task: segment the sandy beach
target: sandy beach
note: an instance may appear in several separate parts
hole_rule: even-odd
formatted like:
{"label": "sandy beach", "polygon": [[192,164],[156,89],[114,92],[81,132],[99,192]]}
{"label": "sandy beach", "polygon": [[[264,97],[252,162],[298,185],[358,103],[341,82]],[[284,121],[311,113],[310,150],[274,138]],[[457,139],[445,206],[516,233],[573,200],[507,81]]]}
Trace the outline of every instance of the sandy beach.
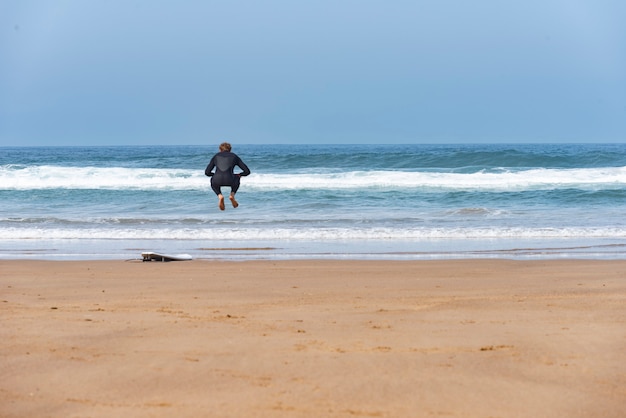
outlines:
{"label": "sandy beach", "polygon": [[551,417],[623,417],[626,406],[626,261],[588,260],[540,261],[482,260],[410,261],[261,261],[238,262],[194,261],[168,263],[131,261],[0,261],[0,356],[0,417]]}

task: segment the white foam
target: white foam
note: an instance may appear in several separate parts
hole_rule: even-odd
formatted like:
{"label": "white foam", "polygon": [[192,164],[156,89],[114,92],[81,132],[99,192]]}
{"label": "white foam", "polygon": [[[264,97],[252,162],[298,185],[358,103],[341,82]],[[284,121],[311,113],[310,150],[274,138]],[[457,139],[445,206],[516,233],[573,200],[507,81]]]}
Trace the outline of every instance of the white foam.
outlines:
{"label": "white foam", "polygon": [[132,168],[113,167],[109,168],[92,167],[31,166],[20,169],[5,166],[0,168],[0,188],[8,190],[55,189],[110,189],[115,190],[134,189],[139,190],[162,189],[185,189],[194,188],[203,185],[198,181],[199,175],[194,170],[174,169]]}
{"label": "white foam", "polygon": [[[574,188],[588,190],[625,188],[626,184],[626,167],[607,167],[603,168],[564,169],[536,169],[517,171],[462,173],[415,171],[354,171],[335,173],[254,173],[242,181],[249,190],[305,190],[360,189],[403,189],[513,191]],[[75,189],[146,190],[207,190],[210,183],[202,170],[111,167],[107,168],[95,167],[30,166],[26,167],[2,166],[0,170],[0,190]]]}
{"label": "white foam", "polygon": [[240,228],[53,228],[39,228],[35,227],[13,228],[0,228],[0,236],[2,240],[92,240],[96,239],[137,240],[186,240],[287,241],[291,240],[306,241],[380,240],[387,241],[420,241],[434,239],[515,239],[574,238],[626,238],[626,227],[580,227],[546,228],[513,227],[491,228],[464,228],[460,227],[444,228],[392,228],[384,227],[362,228]]}

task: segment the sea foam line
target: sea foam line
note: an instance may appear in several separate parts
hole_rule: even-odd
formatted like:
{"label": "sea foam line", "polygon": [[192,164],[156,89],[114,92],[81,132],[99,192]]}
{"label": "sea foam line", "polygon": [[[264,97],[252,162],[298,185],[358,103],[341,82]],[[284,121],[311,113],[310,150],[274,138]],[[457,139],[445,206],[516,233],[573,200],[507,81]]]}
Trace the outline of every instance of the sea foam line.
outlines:
{"label": "sea foam line", "polygon": [[511,227],[493,228],[394,228],[384,227],[362,228],[243,228],[234,229],[230,228],[53,228],[0,228],[0,241],[11,240],[159,240],[256,241],[294,240],[303,241],[338,241],[363,240],[386,241],[419,241],[435,239],[535,239],[554,238],[558,239],[601,238],[626,239],[626,227],[581,227],[547,228]]}
{"label": "sea foam line", "polygon": [[[254,173],[241,181],[252,190],[316,190],[377,188],[382,189],[424,189],[506,191],[541,190],[572,188],[589,190],[608,189],[620,189],[626,187],[626,167],[606,167],[602,168],[559,169],[531,169],[518,171],[504,170],[497,172],[482,171],[471,173],[416,171],[355,171],[332,173]],[[210,182],[202,170],[149,168],[30,166],[26,167],[2,166],[0,170],[0,190],[89,189],[116,190],[208,190]]]}

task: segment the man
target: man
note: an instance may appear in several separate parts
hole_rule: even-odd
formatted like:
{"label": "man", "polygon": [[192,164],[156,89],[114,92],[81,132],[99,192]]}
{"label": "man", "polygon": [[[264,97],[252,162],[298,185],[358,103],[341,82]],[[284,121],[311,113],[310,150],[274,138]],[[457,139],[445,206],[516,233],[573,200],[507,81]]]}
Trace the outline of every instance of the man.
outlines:
{"label": "man", "polygon": [[[224,197],[221,191],[221,186],[229,186],[231,190],[229,198],[234,209],[238,207],[238,203],[235,199],[235,195],[240,185],[240,177],[249,175],[250,171],[244,162],[235,154],[231,152],[232,147],[227,141],[219,145],[220,152],[214,155],[205,170],[205,175],[211,176],[211,187],[218,197],[218,206],[220,210],[225,210]],[[234,174],[235,165],[244,171],[240,173]],[[213,173],[213,168],[216,171]]]}

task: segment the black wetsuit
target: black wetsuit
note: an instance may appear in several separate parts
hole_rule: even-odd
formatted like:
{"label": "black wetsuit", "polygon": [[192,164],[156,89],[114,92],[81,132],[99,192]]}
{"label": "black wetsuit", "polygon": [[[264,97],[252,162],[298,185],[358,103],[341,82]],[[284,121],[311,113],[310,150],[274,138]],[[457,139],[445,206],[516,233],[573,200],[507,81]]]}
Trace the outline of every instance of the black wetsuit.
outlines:
{"label": "black wetsuit", "polygon": [[[249,175],[250,171],[244,162],[234,153],[227,151],[223,151],[214,155],[205,170],[205,174],[211,177],[211,185],[212,189],[217,195],[221,194],[221,186],[227,186],[231,187],[231,193],[236,193],[240,184],[240,177]],[[234,167],[237,166],[243,170],[241,173],[234,174]],[[215,173],[212,172],[215,167]]]}

